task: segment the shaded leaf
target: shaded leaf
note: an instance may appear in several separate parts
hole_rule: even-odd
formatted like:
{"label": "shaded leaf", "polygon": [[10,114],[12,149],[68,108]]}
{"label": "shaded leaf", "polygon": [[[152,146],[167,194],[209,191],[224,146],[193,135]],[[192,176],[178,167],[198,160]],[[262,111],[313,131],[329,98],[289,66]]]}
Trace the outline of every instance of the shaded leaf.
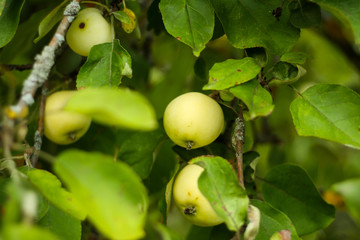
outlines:
{"label": "shaded leaf", "polygon": [[25,0],[6,0],[4,5],[3,6],[4,2],[0,2],[0,6],[3,5],[2,13],[0,15],[0,48],[6,45],[13,37],[14,36],[18,26],[20,18],[20,14]]}
{"label": "shaded leaf", "polygon": [[288,164],[282,164],[271,169],[264,180],[263,189],[263,194],[265,201],[284,213],[291,219],[299,235],[304,235],[326,227],[333,221],[335,214],[335,210],[333,206],[326,203],[305,171],[301,168],[297,166]]}
{"label": "shaded leaf", "polygon": [[81,68],[77,77],[77,88],[86,87],[93,87],[106,86],[117,87],[121,82],[123,76],[132,77],[131,57],[127,51],[120,45],[120,41],[116,39],[111,43],[105,43],[93,46],[91,50],[86,62]]}
{"label": "shaded leaf", "polygon": [[199,56],[201,51],[205,48],[205,44],[212,38],[214,26],[214,13],[210,3],[208,0],[161,0],[159,6],[163,19],[164,24],[166,29],[169,33],[180,41],[192,47],[194,56]]}
{"label": "shaded leaf", "polygon": [[293,66],[295,65],[285,62],[280,62],[276,63],[271,73],[273,78],[269,83],[270,86],[275,85],[285,84],[289,84],[295,82],[301,78],[302,76],[306,74],[306,69],[299,65]]}
{"label": "shaded leaf", "polygon": [[355,148],[360,148],[360,97],[357,93],[350,89],[340,85],[330,84],[320,84],[312,87],[303,92],[300,97],[294,100],[291,104],[290,108],[295,127],[299,135],[304,136],[313,136],[340,143]]}
{"label": "shaded leaf", "polygon": [[359,193],[360,185],[360,178],[355,178],[357,179],[352,179],[346,180],[342,182],[337,183],[332,186],[332,189],[342,195],[345,201],[346,206],[351,216],[355,219],[359,226],[360,224],[360,191]]}
{"label": "shaded leaf", "polygon": [[56,176],[49,172],[44,170],[37,169],[33,169],[26,172],[28,176],[31,183],[52,203],[59,208],[68,213],[72,216],[78,219],[84,220],[86,216],[86,212],[83,208],[81,203],[73,194],[69,192],[65,189],[61,187],[61,183]]}
{"label": "shaded leaf", "polygon": [[145,97],[138,93],[127,89],[103,88],[88,88],[77,92],[68,102],[65,108],[66,110],[75,111],[91,117],[94,121],[111,126],[117,126],[137,130],[152,130],[156,128],[158,124],[153,107]]}
{"label": "shaded leaf", "polygon": [[306,1],[302,1],[300,4],[298,1],[292,1],[294,2],[290,2],[289,6],[290,10],[290,20],[291,24],[298,28],[307,28],[312,27],[321,23],[321,10],[319,5],[315,3]]}
{"label": "shaded leaf", "polygon": [[247,82],[235,87],[231,88],[230,91],[235,96],[244,102],[248,108],[244,113],[245,120],[250,120],[260,116],[267,116],[273,111],[274,107],[272,98],[271,94],[260,85],[257,79]]}
{"label": "shaded leaf", "polygon": [[260,66],[265,67],[268,62],[268,56],[265,49],[260,47],[255,47],[253,48],[247,48],[246,51],[247,56],[255,59]]}
{"label": "shaded leaf", "polygon": [[229,230],[235,231],[239,230],[244,223],[247,216],[248,203],[249,201],[245,190],[239,185],[237,177],[232,167],[227,160],[220,157],[206,156],[202,156],[193,159],[189,162],[200,165],[205,169],[198,180],[199,188],[200,190],[209,201],[216,212],[224,220]]}
{"label": "shaded leaf", "polygon": [[94,152],[90,153],[77,150],[68,150],[59,155],[54,166],[55,171],[79,200],[83,203],[83,207],[88,211],[88,217],[100,232],[109,238],[116,239],[137,239],[144,236],[144,227],[146,211],[148,206],[148,201],[145,187],[142,184],[141,180],[132,170],[129,166],[121,162],[114,162],[113,157]]}
{"label": "shaded leaf", "polygon": [[240,84],[248,81],[254,78],[260,72],[261,68],[257,63],[254,58],[247,57],[239,60],[237,59],[229,59],[223,62],[215,63],[209,72],[209,82],[202,88],[205,90],[223,90]]}
{"label": "shaded leaf", "polygon": [[274,208],[267,203],[259,200],[254,199],[251,200],[251,204],[257,207],[260,211],[260,226],[258,234],[255,239],[260,240],[270,239],[273,234],[284,229],[291,230],[291,235],[293,240],[300,240],[299,236],[297,235],[296,230],[291,221],[284,213]]}
{"label": "shaded leaf", "polygon": [[155,131],[149,132],[141,132],[135,133],[131,136],[126,139],[119,147],[118,157],[121,161],[125,162],[143,179],[147,178],[150,173],[154,161],[155,155],[155,151],[158,146],[165,136],[165,133],[163,129],[160,128]]}
{"label": "shaded leaf", "polygon": [[360,20],[359,1],[357,0],[338,1],[336,0],[312,0],[312,1],[317,3],[324,9],[330,12],[336,16],[346,24],[348,24],[353,32],[355,38],[355,42],[360,45]]}
{"label": "shaded leaf", "polygon": [[52,205],[51,204],[47,214],[37,223],[41,226],[48,229],[64,240],[69,239],[76,240],[80,240],[81,238],[81,221],[74,218],[70,215],[60,210]]}
{"label": "shaded leaf", "polygon": [[39,35],[34,41],[34,43],[36,43],[48,33],[64,16],[64,12],[65,8],[69,1],[68,0],[64,0],[63,2],[54,9],[43,19],[39,25],[38,29],[38,33]]}
{"label": "shaded leaf", "polygon": [[225,1],[221,0],[211,0],[217,16],[218,16],[223,26],[225,32],[232,45],[238,48],[243,48],[264,47],[268,49],[273,53],[280,55],[289,51],[296,42],[299,36],[299,30],[294,27],[288,22],[289,16],[289,12],[283,8],[282,15],[279,21],[271,14],[273,10],[279,7],[280,3],[276,0],[260,1],[262,0],[229,0]]}

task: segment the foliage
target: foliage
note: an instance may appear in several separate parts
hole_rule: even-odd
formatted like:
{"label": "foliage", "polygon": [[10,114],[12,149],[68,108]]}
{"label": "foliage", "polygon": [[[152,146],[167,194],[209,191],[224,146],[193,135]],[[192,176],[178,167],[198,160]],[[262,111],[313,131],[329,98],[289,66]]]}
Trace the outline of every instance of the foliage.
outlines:
{"label": "foliage", "polygon": [[[94,7],[101,9],[113,28],[113,41],[94,46],[87,58],[76,54],[64,43],[56,53],[55,64],[48,77],[47,85],[39,86],[43,90],[33,91],[34,103],[29,105],[29,114],[16,114],[14,107],[22,96],[23,88],[34,87],[24,83],[32,70],[37,55],[52,40],[56,27],[60,24],[70,0],[30,0],[26,1],[0,0],[0,154],[0,239],[75,239],[243,239],[250,240],[287,239],[285,235],[291,235],[291,239],[357,239],[360,233],[360,161],[360,60],[360,13],[358,0],[337,1],[333,0],[167,0],[79,1],[81,8]],[[172,143],[163,129],[162,116],[168,103],[182,93],[191,91],[207,93],[221,105],[226,122],[222,134],[211,144],[198,149],[186,150]],[[42,96],[57,90],[78,90],[64,108],[91,117],[93,122],[85,136],[73,145],[60,146],[39,135],[38,129],[41,125]],[[172,202],[172,186],[177,174],[187,162],[202,166],[204,171],[198,181],[199,189],[225,223],[212,227],[198,227],[190,224],[182,217]],[[32,160],[38,155],[38,163]]]}

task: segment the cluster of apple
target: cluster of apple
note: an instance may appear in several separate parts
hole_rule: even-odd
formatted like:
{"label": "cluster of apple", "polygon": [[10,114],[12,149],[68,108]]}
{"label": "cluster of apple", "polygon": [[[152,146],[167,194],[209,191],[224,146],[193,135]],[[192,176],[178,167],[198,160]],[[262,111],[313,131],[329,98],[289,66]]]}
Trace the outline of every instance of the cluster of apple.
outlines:
{"label": "cluster of apple", "polygon": [[[191,92],[179,96],[169,103],[165,111],[163,120],[165,130],[170,139],[176,144],[189,150],[205,146],[213,142],[219,136],[223,129],[224,125],[224,118],[222,110],[218,103],[210,97],[201,93]],[[176,178],[173,187],[173,195],[175,203],[185,218],[194,224],[200,226],[213,226],[224,222],[216,213],[209,202],[201,192],[198,187],[198,180],[201,174],[204,170],[201,166],[194,164],[189,164],[182,169]]]}
{"label": "cluster of apple", "polygon": [[[219,136],[223,129],[224,125],[224,116],[221,108],[216,101],[204,94],[195,92],[191,92],[179,96],[169,103],[164,114],[164,127],[167,134],[174,143],[189,150],[202,147],[211,143]],[[173,194],[175,203],[181,211],[185,218],[196,225],[203,226],[212,226],[224,222],[216,213],[209,202],[201,192],[198,187],[198,179],[204,170],[203,168],[195,164],[190,164],[183,168],[177,176],[173,188]],[[91,123],[91,119],[81,114],[64,110],[65,105],[76,91],[61,91],[53,94],[47,98],[45,109],[44,126],[44,133],[47,138],[58,144],[69,144],[75,142],[87,132]],[[94,45],[112,41],[113,36],[112,29],[109,23],[104,19],[100,10],[95,8],[88,8],[79,12],[78,16],[71,25],[67,33],[66,38],[68,44],[73,51],[82,56],[88,56],[91,49]],[[123,27],[125,31],[129,31],[134,26],[127,26],[126,23]],[[128,11],[127,14],[134,14]]]}

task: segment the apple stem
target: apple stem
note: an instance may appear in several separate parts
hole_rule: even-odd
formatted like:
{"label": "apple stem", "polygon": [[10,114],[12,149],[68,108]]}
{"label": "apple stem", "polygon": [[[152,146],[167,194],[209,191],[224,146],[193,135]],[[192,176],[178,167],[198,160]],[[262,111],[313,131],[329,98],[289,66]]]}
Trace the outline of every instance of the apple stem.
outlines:
{"label": "apple stem", "polygon": [[195,215],[196,213],[196,208],[191,206],[192,207],[186,207],[184,210],[184,214],[187,215]]}
{"label": "apple stem", "polygon": [[187,141],[185,142],[186,146],[186,150],[191,150],[194,145],[194,142],[192,141]]}

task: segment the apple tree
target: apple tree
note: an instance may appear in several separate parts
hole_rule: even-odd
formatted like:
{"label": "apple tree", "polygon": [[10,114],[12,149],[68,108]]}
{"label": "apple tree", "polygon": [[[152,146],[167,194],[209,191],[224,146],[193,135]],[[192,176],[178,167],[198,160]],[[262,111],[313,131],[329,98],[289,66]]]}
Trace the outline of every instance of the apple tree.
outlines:
{"label": "apple tree", "polygon": [[0,240],[169,239],[204,240],[212,239],[285,240],[359,239],[360,231],[360,5],[358,0],[337,1],[333,0],[88,0],[0,0]]}

